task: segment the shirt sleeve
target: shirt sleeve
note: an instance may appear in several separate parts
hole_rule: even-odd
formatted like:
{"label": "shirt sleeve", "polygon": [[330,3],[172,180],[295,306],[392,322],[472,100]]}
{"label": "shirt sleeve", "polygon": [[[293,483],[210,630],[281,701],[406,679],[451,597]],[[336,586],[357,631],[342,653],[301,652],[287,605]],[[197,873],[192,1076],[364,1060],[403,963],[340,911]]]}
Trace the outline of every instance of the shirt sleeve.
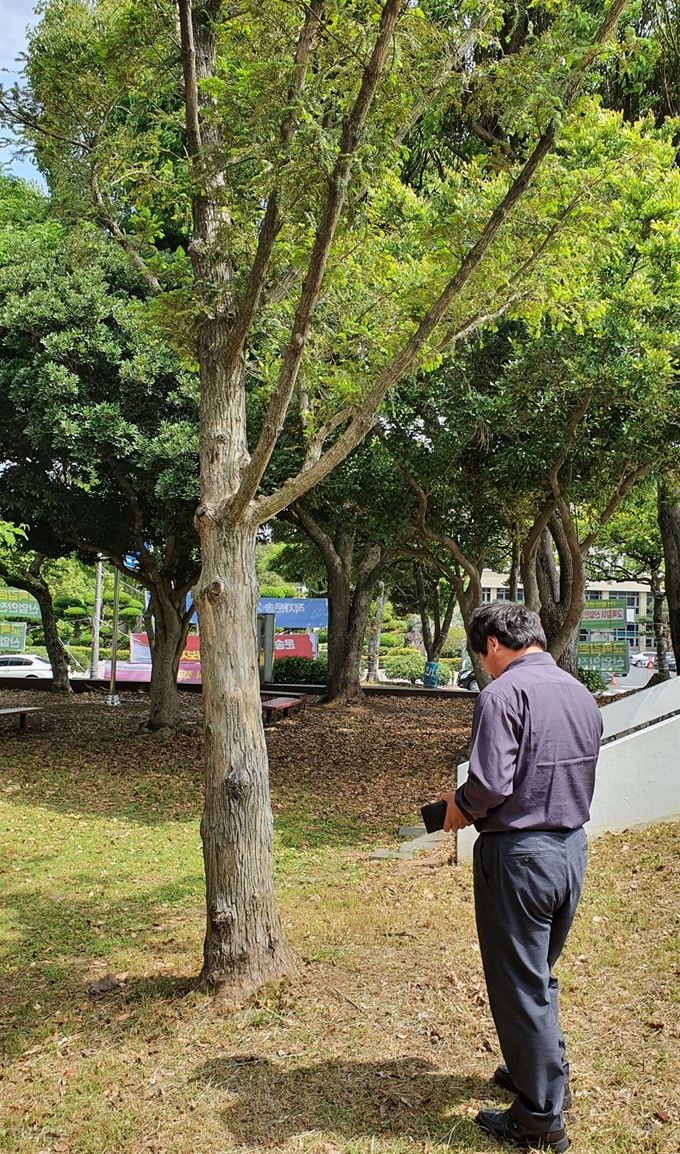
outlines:
{"label": "shirt sleeve", "polygon": [[503,803],[513,790],[519,744],[520,722],[513,709],[500,697],[495,694],[481,694],[476,703],[473,724],[473,736],[467,782],[456,791],[456,805],[470,821],[477,821],[485,817],[493,810]]}

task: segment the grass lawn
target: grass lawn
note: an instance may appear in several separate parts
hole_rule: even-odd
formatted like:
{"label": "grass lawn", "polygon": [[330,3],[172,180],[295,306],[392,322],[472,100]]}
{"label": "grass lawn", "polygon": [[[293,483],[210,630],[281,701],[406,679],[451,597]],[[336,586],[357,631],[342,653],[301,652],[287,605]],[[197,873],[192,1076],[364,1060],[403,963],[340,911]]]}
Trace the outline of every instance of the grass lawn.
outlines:
{"label": "grass lawn", "polygon": [[[129,696],[117,711],[85,696],[67,702],[4,691],[2,706],[33,700],[48,707],[21,733],[5,721],[0,727],[0,814],[3,881],[0,917],[2,1065],[0,1072],[0,1149],[19,1154],[217,1154],[271,1150],[325,1154],[427,1154],[438,1145],[468,1151],[499,1150],[471,1122],[481,1104],[511,1101],[488,1082],[499,1057],[475,941],[470,870],[464,866],[368,861],[368,849],[394,842],[397,824],[414,819],[419,805],[450,784],[449,767],[464,757],[470,722],[469,702],[378,699],[365,709],[337,712],[314,709],[269,729],[279,894],[286,930],[300,962],[296,980],[267,990],[232,1015],[191,986],[200,965],[203,929],[202,895],[200,738],[150,742],[132,737],[145,701]],[[680,1151],[680,826],[666,825],[593,842],[585,896],[559,972],[575,1094],[572,1140],[575,1152]],[[119,975],[120,987],[95,998],[86,986],[109,973]],[[196,717],[199,700],[186,694],[186,717]]]}

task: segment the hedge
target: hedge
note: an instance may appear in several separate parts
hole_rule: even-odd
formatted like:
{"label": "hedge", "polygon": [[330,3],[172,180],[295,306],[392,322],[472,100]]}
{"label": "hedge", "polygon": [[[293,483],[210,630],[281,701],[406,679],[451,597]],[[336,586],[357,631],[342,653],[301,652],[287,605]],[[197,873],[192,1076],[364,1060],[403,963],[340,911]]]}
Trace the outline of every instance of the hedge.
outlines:
{"label": "hedge", "polygon": [[301,657],[275,658],[273,669],[273,679],[276,683],[325,685],[327,677],[327,662],[322,658],[313,659]]}
{"label": "hedge", "polygon": [[390,648],[403,647],[403,634],[387,632],[381,634],[380,645],[381,648]]}
{"label": "hedge", "polygon": [[298,594],[295,586],[288,584],[279,586],[265,585],[260,586],[260,597],[270,599],[285,599],[296,598]]}

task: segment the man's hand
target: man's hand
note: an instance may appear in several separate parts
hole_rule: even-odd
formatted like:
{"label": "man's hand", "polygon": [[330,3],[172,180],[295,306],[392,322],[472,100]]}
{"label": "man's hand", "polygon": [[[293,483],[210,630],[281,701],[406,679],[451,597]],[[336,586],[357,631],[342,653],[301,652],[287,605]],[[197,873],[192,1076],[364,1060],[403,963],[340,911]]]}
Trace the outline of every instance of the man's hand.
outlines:
{"label": "man's hand", "polygon": [[455,798],[455,792],[448,792],[441,795],[442,799],[447,803],[447,810],[443,828],[445,832],[454,832],[462,829],[471,824],[469,820],[456,805]]}

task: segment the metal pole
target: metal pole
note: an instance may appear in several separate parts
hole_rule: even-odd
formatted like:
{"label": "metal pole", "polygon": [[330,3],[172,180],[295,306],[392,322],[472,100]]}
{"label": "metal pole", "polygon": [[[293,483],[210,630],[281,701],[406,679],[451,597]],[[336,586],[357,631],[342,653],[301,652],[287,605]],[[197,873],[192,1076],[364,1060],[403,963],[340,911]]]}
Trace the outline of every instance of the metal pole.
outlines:
{"label": "metal pole", "polygon": [[92,641],[90,668],[90,678],[96,681],[99,677],[99,660],[100,626],[102,603],[101,589],[102,587],[102,560],[98,556],[96,564],[95,589],[95,597],[93,618]]}
{"label": "metal pole", "polygon": [[112,706],[120,705],[120,699],[116,692],[117,641],[118,637],[119,604],[120,586],[120,572],[116,567],[114,581],[114,592],[111,657],[109,693],[105,700],[105,704]]}

